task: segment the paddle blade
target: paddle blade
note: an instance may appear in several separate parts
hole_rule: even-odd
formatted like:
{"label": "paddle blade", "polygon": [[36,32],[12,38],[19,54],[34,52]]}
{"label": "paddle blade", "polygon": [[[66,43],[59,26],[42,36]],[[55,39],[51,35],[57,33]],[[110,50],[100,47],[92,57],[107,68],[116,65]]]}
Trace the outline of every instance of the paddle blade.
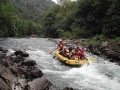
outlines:
{"label": "paddle blade", "polygon": [[53,59],[57,57],[55,56],[53,56]]}
{"label": "paddle blade", "polygon": [[85,56],[84,59],[88,60],[87,56],[86,58]]}
{"label": "paddle blade", "polygon": [[51,54],[52,54],[52,50],[51,52],[48,53]]}
{"label": "paddle blade", "polygon": [[88,59],[91,60],[93,62],[95,62],[95,59],[91,57]]}

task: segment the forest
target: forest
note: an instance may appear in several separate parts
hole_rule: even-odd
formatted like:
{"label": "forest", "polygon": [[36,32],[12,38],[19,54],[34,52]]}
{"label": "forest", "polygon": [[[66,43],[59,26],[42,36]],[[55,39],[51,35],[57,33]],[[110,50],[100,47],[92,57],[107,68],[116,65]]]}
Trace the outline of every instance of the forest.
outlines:
{"label": "forest", "polygon": [[43,13],[45,11],[51,6],[54,4],[54,3],[48,0],[0,0],[0,37],[21,37],[30,36],[31,34],[35,34],[40,35],[42,32],[41,27],[42,27],[40,23],[38,22],[39,18],[39,15]]}
{"label": "forest", "polygon": [[[72,39],[81,38],[90,38],[94,37],[99,38],[114,38],[119,37],[120,33],[120,0],[78,0],[76,1],[66,0],[60,5],[55,4],[53,3],[49,4],[51,1],[47,4],[50,6],[46,6],[46,2],[42,7],[46,7],[45,8],[40,10],[41,12],[36,11],[42,8],[36,8],[38,7],[38,3],[34,4],[33,6],[29,4],[28,0],[21,0],[21,2],[20,2],[16,0],[0,0],[0,37],[17,37],[28,36],[32,34],[37,34],[35,35],[40,36],[52,38],[61,38],[65,39],[68,38]],[[44,2],[48,0],[31,0],[32,4],[39,1]],[[29,6],[29,9],[25,9],[28,8]],[[26,2],[22,2],[25,1],[27,1]]]}
{"label": "forest", "polygon": [[51,37],[56,37],[75,38],[89,38],[97,35],[107,36],[105,37],[111,38],[118,37],[120,34],[120,0],[77,0],[77,2],[70,2],[70,0],[66,0],[61,6],[56,5],[51,8],[46,12],[43,15],[43,22],[44,20],[43,28],[45,32],[46,36]]}

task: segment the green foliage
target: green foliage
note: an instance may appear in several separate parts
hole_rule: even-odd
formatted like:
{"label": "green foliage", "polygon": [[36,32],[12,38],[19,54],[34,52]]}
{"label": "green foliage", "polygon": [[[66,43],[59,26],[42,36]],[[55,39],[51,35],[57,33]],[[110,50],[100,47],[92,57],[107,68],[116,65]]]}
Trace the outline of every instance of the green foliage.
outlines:
{"label": "green foliage", "polygon": [[100,46],[101,43],[100,36],[96,35],[95,37],[92,37],[88,43],[88,46],[96,47]]}
{"label": "green foliage", "polygon": [[66,32],[62,33],[62,37],[59,37],[65,39],[69,38],[72,39],[73,37],[72,38],[72,33],[68,31],[64,31]]}
{"label": "green foliage", "polygon": [[96,35],[90,39],[87,45],[88,46],[97,47],[101,46],[100,45],[103,41],[107,41],[109,39],[105,36],[101,35],[96,34],[98,35]]}
{"label": "green foliage", "polygon": [[116,41],[120,42],[120,37],[116,37],[115,40]]}
{"label": "green foliage", "polygon": [[116,37],[117,35],[117,38],[120,34],[120,29],[119,31],[120,27],[120,1],[118,0],[111,0],[112,5],[111,3],[110,7],[107,12],[107,16],[104,21],[104,25],[105,23],[103,30],[103,35],[104,33],[107,37],[112,38]]}
{"label": "green foliage", "polygon": [[109,39],[110,44],[109,47],[109,48],[115,51],[116,52],[120,52],[120,37],[115,37],[117,38]]}
{"label": "green foliage", "polygon": [[39,22],[40,18],[39,20],[39,15],[43,13],[45,11],[50,7],[55,4],[49,0],[18,0],[20,1],[16,0],[13,0],[13,4],[15,8],[14,10],[16,14],[17,14],[19,18],[22,18],[26,20],[32,20],[38,22]]}
{"label": "green foliage", "polygon": [[[75,2],[71,2],[71,0],[64,0],[64,2],[60,5],[55,5],[49,9],[47,8],[54,4],[50,1],[46,0],[30,0],[32,1],[24,0],[13,0],[13,3],[12,0],[0,0],[0,37],[5,37],[24,36],[34,34],[42,35],[43,36],[56,38],[60,37],[63,38],[86,38],[97,37],[97,36],[102,39],[97,40],[93,39],[91,40],[90,44],[94,43],[94,47],[99,45],[99,41],[105,40],[107,38],[114,38],[119,37],[120,33],[120,6],[120,0],[78,0]],[[47,2],[51,3],[47,5],[46,6]],[[45,13],[42,12],[46,10],[47,10]],[[39,14],[43,13],[42,15]]]}
{"label": "green foliage", "polygon": [[89,46],[96,47],[100,46],[101,42],[98,40],[96,40],[92,38],[89,42],[88,45]]}
{"label": "green foliage", "polygon": [[[5,1],[7,2],[5,4],[4,0],[1,0],[0,3],[0,8],[1,6],[0,11],[1,11],[0,16],[0,29],[2,30],[1,34],[2,33],[1,37],[5,37],[8,36],[6,37],[10,36],[14,36],[14,30],[12,29],[13,27],[13,23],[14,23],[13,19],[14,13],[13,12],[13,8],[10,1],[12,0]],[[12,30],[13,30],[13,31],[12,32]]]}
{"label": "green foliage", "polygon": [[3,37],[4,35],[3,31],[0,29],[0,37]]}
{"label": "green foliage", "polygon": [[[119,29],[120,27],[120,7],[119,9],[120,4],[120,0],[77,0],[76,2],[72,2],[69,0],[64,0],[66,1],[62,2],[61,6],[58,6],[57,9],[54,6],[53,8],[55,9],[50,9],[49,12],[51,12],[54,18],[54,19],[46,21],[48,22],[50,21],[52,25],[48,24],[46,27],[48,27],[50,28],[46,28],[45,29],[45,25],[44,27],[46,32],[44,33],[49,33],[49,36],[51,36],[50,33],[50,32],[47,31],[51,31],[55,33],[51,33],[52,35],[54,34],[54,36],[61,37],[67,34],[64,34],[64,32],[67,32],[68,36],[69,36],[68,32],[72,33],[71,37],[74,38],[88,38],[93,37],[98,34],[99,35],[105,36],[109,38],[113,38],[120,35]],[[44,18],[49,16],[45,15]],[[52,11],[56,11],[55,13]]]}
{"label": "green foliage", "polygon": [[[33,34],[38,34],[39,36],[41,32],[42,35],[41,30],[41,25],[38,23],[31,21],[27,20],[23,20],[23,18],[21,17],[20,19],[19,16],[18,18],[19,14],[18,12],[18,16],[14,13],[14,10],[18,10],[14,7],[13,8],[12,1],[13,0],[6,0],[8,1],[4,0],[0,0],[0,13],[1,11],[0,16],[0,37],[16,37],[21,36],[19,37]],[[25,17],[24,16],[24,15],[21,15],[21,16]]]}
{"label": "green foliage", "polygon": [[56,5],[51,8],[46,12],[42,15],[45,15],[41,18],[43,18],[43,23],[44,21],[43,27],[45,30],[46,36],[51,37],[55,37],[53,38],[57,37],[60,37],[64,35],[65,34],[61,34],[61,33],[66,32],[71,32],[72,34],[71,30],[72,32],[71,26],[74,21],[75,17],[75,13],[76,3],[71,2],[68,0],[67,3],[66,1],[64,5],[63,3],[63,6]]}
{"label": "green foliage", "polygon": [[79,30],[81,30],[77,27],[75,28],[73,28],[72,31],[72,37],[76,39],[79,38]]}

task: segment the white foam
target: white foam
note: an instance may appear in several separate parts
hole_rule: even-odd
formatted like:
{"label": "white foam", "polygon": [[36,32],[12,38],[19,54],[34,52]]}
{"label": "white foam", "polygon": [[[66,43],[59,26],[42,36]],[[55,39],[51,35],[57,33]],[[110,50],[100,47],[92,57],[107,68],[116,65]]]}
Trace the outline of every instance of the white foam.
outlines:
{"label": "white foam", "polygon": [[14,54],[15,51],[12,49],[8,49],[7,56],[12,55],[10,54]]}

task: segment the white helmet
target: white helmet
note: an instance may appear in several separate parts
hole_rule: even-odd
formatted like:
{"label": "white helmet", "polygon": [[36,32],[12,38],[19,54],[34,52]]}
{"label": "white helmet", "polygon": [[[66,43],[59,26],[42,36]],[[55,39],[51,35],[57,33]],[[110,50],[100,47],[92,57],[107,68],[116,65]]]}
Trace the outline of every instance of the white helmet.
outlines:
{"label": "white helmet", "polygon": [[62,41],[62,39],[58,40],[61,41]]}

